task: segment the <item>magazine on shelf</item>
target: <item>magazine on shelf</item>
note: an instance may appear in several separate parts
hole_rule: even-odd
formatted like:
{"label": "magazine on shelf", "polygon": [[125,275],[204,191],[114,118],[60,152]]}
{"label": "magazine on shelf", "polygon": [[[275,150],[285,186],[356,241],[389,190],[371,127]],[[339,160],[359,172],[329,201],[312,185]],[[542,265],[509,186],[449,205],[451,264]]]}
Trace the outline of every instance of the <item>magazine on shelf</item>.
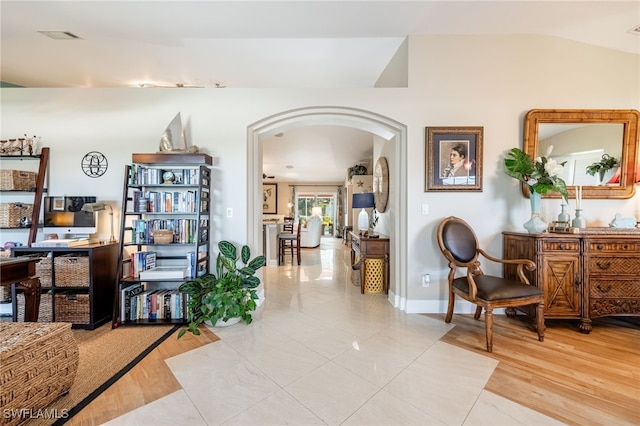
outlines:
{"label": "magazine on shelf", "polygon": [[147,279],[182,279],[188,277],[188,268],[177,266],[159,266],[144,271],[140,271],[140,279],[144,280]]}

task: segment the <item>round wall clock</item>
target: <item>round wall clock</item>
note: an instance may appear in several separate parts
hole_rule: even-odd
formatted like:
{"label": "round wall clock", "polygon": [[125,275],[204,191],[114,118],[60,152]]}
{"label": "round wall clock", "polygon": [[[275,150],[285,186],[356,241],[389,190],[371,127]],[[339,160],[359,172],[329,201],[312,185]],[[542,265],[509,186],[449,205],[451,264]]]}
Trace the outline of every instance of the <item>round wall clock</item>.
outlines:
{"label": "round wall clock", "polygon": [[102,176],[107,170],[108,166],[108,162],[105,156],[99,152],[93,151],[86,154],[83,158],[81,164],[82,169],[85,174],[90,177],[95,178]]}
{"label": "round wall clock", "polygon": [[373,179],[373,190],[376,210],[381,213],[386,211],[388,201],[389,185],[388,164],[385,157],[380,157],[375,165]]}

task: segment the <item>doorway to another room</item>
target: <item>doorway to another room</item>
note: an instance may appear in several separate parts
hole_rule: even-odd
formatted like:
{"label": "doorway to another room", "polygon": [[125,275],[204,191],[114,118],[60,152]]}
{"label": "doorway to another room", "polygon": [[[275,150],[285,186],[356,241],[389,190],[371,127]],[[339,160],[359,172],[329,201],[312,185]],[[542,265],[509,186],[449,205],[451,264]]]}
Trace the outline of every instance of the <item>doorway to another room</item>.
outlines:
{"label": "doorway to another room", "polygon": [[247,166],[247,224],[248,228],[247,237],[248,244],[253,247],[263,247],[263,223],[261,219],[263,210],[262,193],[262,138],[297,128],[316,125],[343,126],[366,131],[371,133],[383,151],[374,154],[386,156],[389,163],[389,178],[391,188],[386,219],[391,242],[389,302],[397,308],[405,309],[407,297],[407,224],[405,219],[407,212],[407,183],[406,168],[401,165],[407,163],[407,126],[373,112],[352,108],[338,107],[306,107],[275,114],[248,126]]}

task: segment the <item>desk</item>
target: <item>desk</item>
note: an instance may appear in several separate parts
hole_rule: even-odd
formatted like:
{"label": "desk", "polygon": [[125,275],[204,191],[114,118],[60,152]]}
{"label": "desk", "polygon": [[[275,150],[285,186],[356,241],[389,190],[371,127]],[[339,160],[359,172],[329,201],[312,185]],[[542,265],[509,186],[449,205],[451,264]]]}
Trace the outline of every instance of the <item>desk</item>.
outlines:
{"label": "desk", "polygon": [[19,257],[15,258],[4,258],[0,259],[0,285],[5,286],[9,286],[15,284],[20,288],[24,290],[25,300],[25,321],[33,322],[37,322],[40,302],[40,291],[41,287],[40,280],[35,276],[35,264],[40,261],[40,258],[34,257]]}
{"label": "desk", "polygon": [[[383,289],[388,295],[389,287],[389,270],[390,242],[389,237],[381,234],[376,238],[372,238],[360,235],[351,231],[350,233],[351,241],[351,263],[354,270],[360,269],[360,279],[361,293],[364,293],[366,272],[366,259],[384,259],[384,264]],[[360,261],[356,264],[355,260],[356,255],[360,256]]]}

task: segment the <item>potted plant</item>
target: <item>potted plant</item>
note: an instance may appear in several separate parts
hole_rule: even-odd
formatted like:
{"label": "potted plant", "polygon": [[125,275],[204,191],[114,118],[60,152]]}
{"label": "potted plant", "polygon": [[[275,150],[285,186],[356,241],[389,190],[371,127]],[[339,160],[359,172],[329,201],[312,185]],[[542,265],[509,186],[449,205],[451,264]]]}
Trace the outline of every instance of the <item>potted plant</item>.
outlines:
{"label": "potted plant", "polygon": [[599,183],[602,185],[604,182],[605,173],[610,170],[615,168],[619,164],[617,159],[605,153],[602,156],[601,160],[590,165],[586,169],[587,174],[594,176],[598,173],[599,179]]}
{"label": "potted plant", "polygon": [[239,318],[249,324],[253,321],[251,313],[256,309],[257,293],[255,289],[260,283],[260,279],[255,276],[256,271],[265,265],[265,256],[260,256],[250,259],[251,255],[250,248],[246,245],[242,246],[239,259],[236,247],[228,241],[222,241],[218,243],[219,253],[216,259],[215,273],[207,273],[194,279],[187,281],[180,285],[179,291],[188,296],[187,303],[187,314],[188,326],[179,332],[178,339],[188,331],[195,335],[200,335],[199,325],[208,320],[215,326],[218,321],[228,321],[234,318]]}

